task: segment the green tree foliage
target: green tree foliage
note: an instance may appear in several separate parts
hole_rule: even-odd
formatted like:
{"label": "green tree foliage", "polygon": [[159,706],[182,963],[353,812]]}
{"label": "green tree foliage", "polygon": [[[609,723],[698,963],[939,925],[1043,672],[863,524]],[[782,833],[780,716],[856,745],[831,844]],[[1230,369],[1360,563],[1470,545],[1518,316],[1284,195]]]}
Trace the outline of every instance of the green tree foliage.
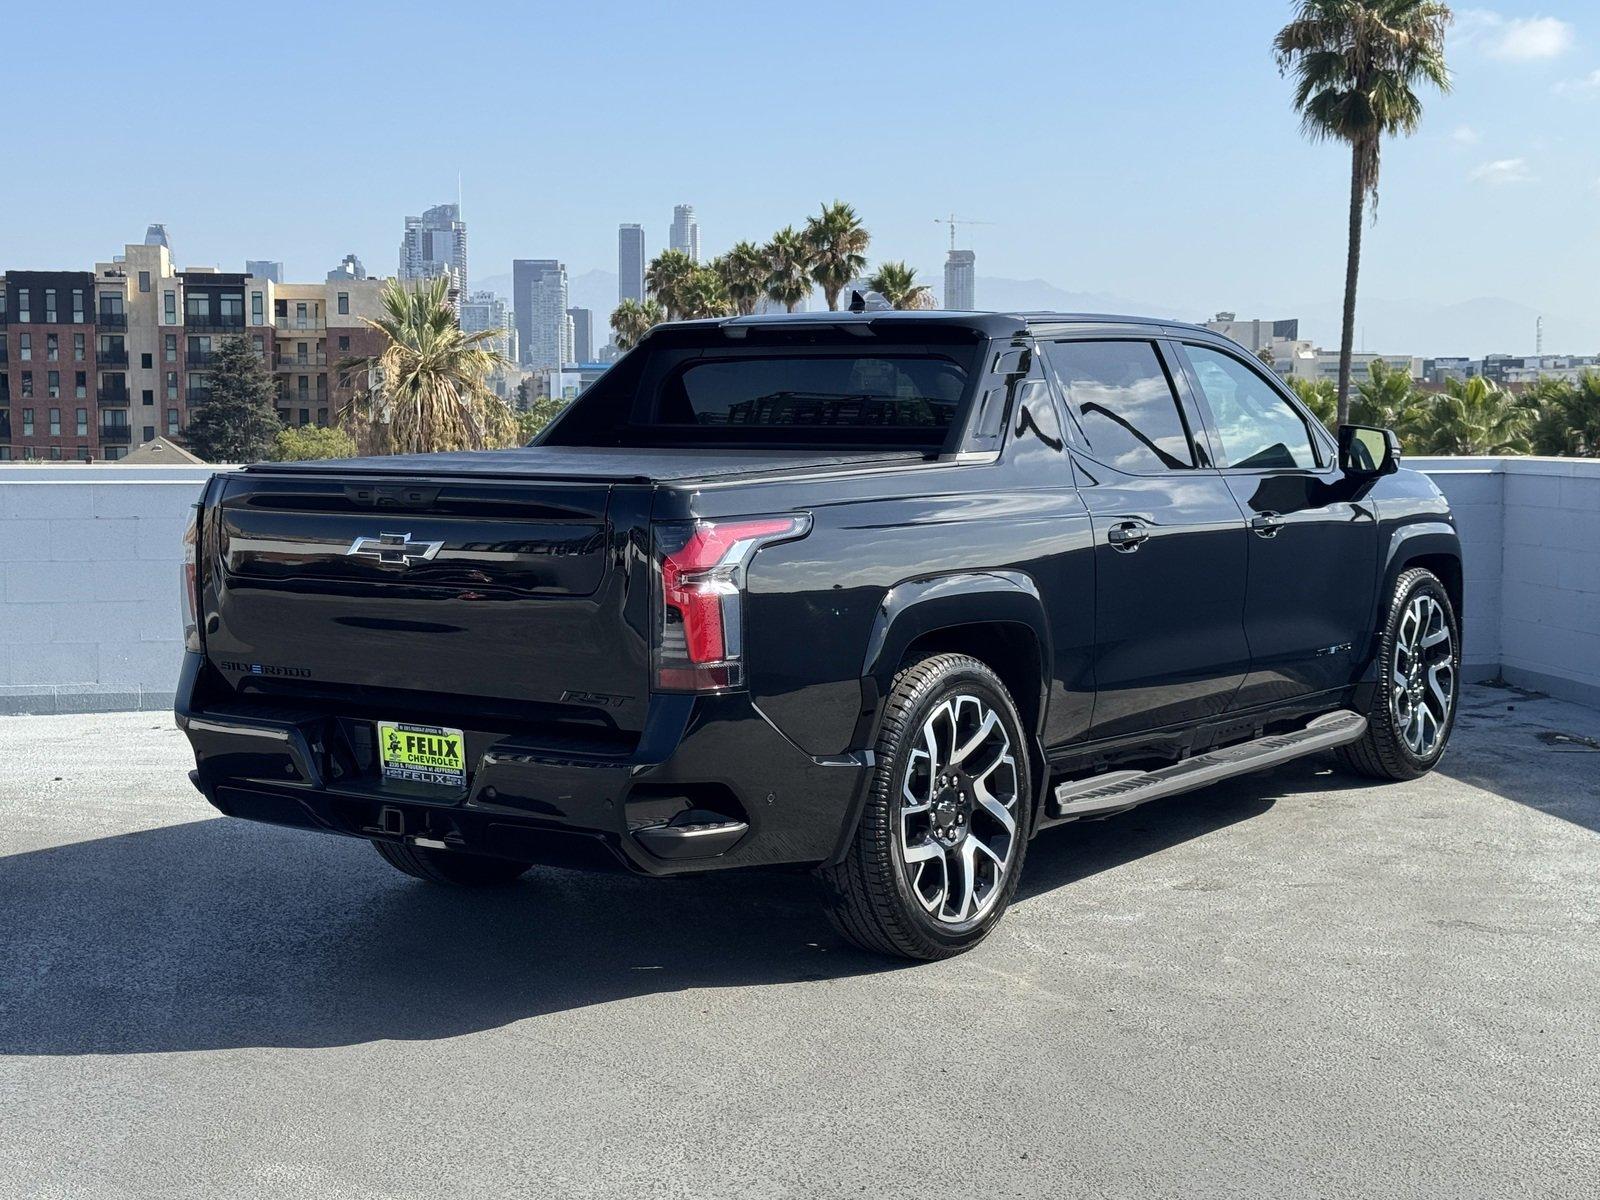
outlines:
{"label": "green tree foliage", "polygon": [[776,233],[763,250],[767,266],[765,293],[770,300],[784,305],[790,313],[810,292],[811,248],[805,237],[790,225]]}
{"label": "green tree foliage", "polygon": [[839,295],[844,287],[860,275],[867,265],[865,253],[870,242],[870,236],[852,206],[837,200],[824,206],[819,215],[808,219],[802,235],[809,252],[811,278],[821,287],[829,310],[837,311]]}
{"label": "green tree foliage", "polygon": [[1534,453],[1544,455],[1600,458],[1600,372],[1590,370],[1582,373],[1577,381],[1544,378],[1520,398],[1536,413],[1531,436]]}
{"label": "green tree foliage", "polygon": [[1403,439],[1419,418],[1419,411],[1426,403],[1422,394],[1417,391],[1408,372],[1394,368],[1381,360],[1374,360],[1368,367],[1368,379],[1359,384],[1350,405],[1349,420],[1354,423],[1394,429]]}
{"label": "green tree foliage", "polygon": [[1290,387],[1316,418],[1331,429],[1335,427],[1337,414],[1337,396],[1333,382],[1326,379],[1310,380],[1293,376],[1288,381]]}
{"label": "green tree foliage", "polygon": [[307,425],[298,427],[284,427],[278,431],[269,457],[274,461],[303,461],[354,457],[357,451],[354,439],[345,429]]}
{"label": "green tree foliage", "polygon": [[867,286],[881,295],[897,310],[933,308],[933,298],[929,288],[916,282],[916,271],[902,261],[883,262],[867,281]]}
{"label": "green tree foliage", "polygon": [[679,316],[683,319],[692,319],[716,317],[731,315],[734,309],[722,277],[716,270],[709,268],[698,268],[684,280],[679,290],[678,299],[680,305]]}
{"label": "green tree foliage", "polygon": [[189,450],[208,462],[235,463],[261,460],[268,454],[282,425],[276,413],[274,384],[261,358],[243,337],[232,337],[222,341],[210,372],[208,397],[193,407],[185,437]]}
{"label": "green tree foliage", "polygon": [[551,397],[539,397],[532,400],[527,407],[517,413],[518,437],[519,443],[525,445],[532,441],[566,406],[566,401]]}
{"label": "green tree foliage", "polygon": [[630,299],[621,302],[611,315],[610,321],[614,343],[621,352],[632,349],[654,325],[667,319],[660,305],[654,299],[641,302]]}
{"label": "green tree foliage", "polygon": [[752,315],[763,294],[767,275],[767,265],[761,247],[745,239],[737,243],[726,253],[714,259],[710,266],[721,278],[726,293],[737,315]]}
{"label": "green tree foliage", "polygon": [[664,312],[666,320],[678,320],[684,315],[685,290],[700,269],[684,251],[668,250],[658,255],[647,265],[645,277],[646,287]]}
{"label": "green tree foliage", "polygon": [[1347,419],[1357,289],[1364,207],[1369,197],[1376,208],[1382,138],[1413,133],[1421,123],[1422,103],[1417,90],[1424,84],[1448,92],[1451,80],[1444,53],[1445,32],[1453,17],[1449,6],[1437,0],[1300,0],[1294,19],[1277,34],[1273,47],[1280,71],[1295,78],[1294,106],[1301,114],[1304,133],[1313,140],[1337,140],[1350,146],[1351,160],[1348,241],[1339,378],[1337,420]]}
{"label": "green tree foliage", "polygon": [[1493,455],[1526,454],[1532,449],[1530,437],[1538,417],[1535,410],[1497,385],[1479,376],[1463,380],[1449,380],[1444,393],[1415,410],[1417,416],[1406,431],[1407,447],[1418,453],[1444,455]]}

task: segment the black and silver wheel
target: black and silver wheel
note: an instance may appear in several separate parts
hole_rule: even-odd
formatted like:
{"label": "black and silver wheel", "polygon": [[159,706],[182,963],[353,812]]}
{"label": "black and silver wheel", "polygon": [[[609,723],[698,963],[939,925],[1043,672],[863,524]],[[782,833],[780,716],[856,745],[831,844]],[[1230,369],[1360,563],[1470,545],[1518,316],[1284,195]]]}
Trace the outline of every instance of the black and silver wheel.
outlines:
{"label": "black and silver wheel", "polygon": [[1363,774],[1387,779],[1411,779],[1430,771],[1442,755],[1453,727],[1459,691],[1460,660],[1459,631],[1453,606],[1442,582],[1430,572],[1421,568],[1405,571],[1397,578],[1379,648],[1379,685],[1375,688],[1368,716],[1369,728],[1363,739],[1340,751],[1345,763]]}
{"label": "black and silver wheel", "polygon": [[530,869],[531,864],[453,850],[443,850],[397,842],[373,839],[372,845],[384,860],[403,873],[428,882],[465,887],[483,887],[509,884],[519,878]]}
{"label": "black and silver wheel", "polygon": [[820,871],[831,919],[846,938],[867,949],[918,959],[945,958],[978,943],[999,919],[1015,891],[1025,852],[1031,796],[1027,749],[1016,707],[995,673],[976,659],[950,654],[923,659],[900,674],[888,699],[877,745],[878,763],[856,837],[843,862]]}

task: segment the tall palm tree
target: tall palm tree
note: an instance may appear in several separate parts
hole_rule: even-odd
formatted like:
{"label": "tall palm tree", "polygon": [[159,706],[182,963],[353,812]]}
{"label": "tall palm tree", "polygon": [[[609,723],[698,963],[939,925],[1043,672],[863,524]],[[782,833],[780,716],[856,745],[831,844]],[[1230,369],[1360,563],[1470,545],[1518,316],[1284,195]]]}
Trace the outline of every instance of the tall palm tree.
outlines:
{"label": "tall palm tree", "polygon": [[699,268],[684,281],[679,290],[680,316],[685,319],[718,317],[730,315],[734,309],[721,276],[711,268]]}
{"label": "tall palm tree", "polygon": [[867,281],[867,286],[881,295],[896,309],[924,309],[933,307],[932,293],[927,286],[916,282],[916,270],[901,261],[883,262]]}
{"label": "tall palm tree", "polygon": [[1444,455],[1493,455],[1528,454],[1531,448],[1529,437],[1536,419],[1535,412],[1499,386],[1479,375],[1465,380],[1451,379],[1434,404],[1423,407],[1419,413],[1414,436],[1420,452]]}
{"label": "tall palm tree", "polygon": [[860,221],[852,206],[837,200],[831,204],[824,205],[820,214],[809,219],[802,234],[811,252],[811,277],[822,287],[829,311],[836,311],[841,290],[866,268],[866,252],[871,237]]}
{"label": "tall palm tree", "polygon": [[648,264],[645,276],[646,286],[664,311],[667,321],[678,319],[682,315],[681,293],[686,283],[698,269],[694,261],[685,252],[678,250],[667,250],[660,254]]}
{"label": "tall palm tree", "polygon": [[1590,370],[1582,372],[1577,381],[1542,379],[1524,395],[1523,400],[1537,413],[1532,435],[1534,452],[1543,455],[1582,457],[1600,457],[1600,372]]}
{"label": "tall palm tree", "polygon": [[792,227],[788,226],[777,232],[762,251],[766,266],[765,292],[768,298],[783,305],[790,313],[810,292],[811,249],[805,238]]}
{"label": "tall palm tree", "polygon": [[666,317],[656,300],[637,301],[628,299],[622,301],[611,315],[610,320],[614,343],[620,351],[631,350],[653,326],[662,322]]}
{"label": "tall palm tree", "polygon": [[1419,409],[1423,403],[1408,372],[1392,367],[1380,359],[1373,359],[1368,368],[1368,379],[1357,385],[1356,394],[1349,405],[1349,418],[1357,423],[1394,429],[1405,440],[1419,418]]}
{"label": "tall palm tree", "polygon": [[763,294],[767,276],[767,264],[761,248],[747,240],[736,243],[729,251],[713,260],[711,267],[721,278],[728,297],[738,315],[751,315]]}
{"label": "tall palm tree", "polygon": [[1295,18],[1276,35],[1274,49],[1280,72],[1295,76],[1295,107],[1301,114],[1304,133],[1313,140],[1336,140],[1348,143],[1352,155],[1347,258],[1338,393],[1338,422],[1348,419],[1351,362],[1364,207],[1369,196],[1376,207],[1382,137],[1415,132],[1423,113],[1417,87],[1429,83],[1443,92],[1450,89],[1450,77],[1444,54],[1444,36],[1453,14],[1443,0],[1300,0]]}
{"label": "tall palm tree", "polygon": [[1333,427],[1337,413],[1337,401],[1332,382],[1325,379],[1312,380],[1301,377],[1291,377],[1288,381],[1291,388],[1316,418],[1326,426]]}
{"label": "tall palm tree", "polygon": [[376,355],[341,360],[337,368],[342,375],[371,381],[349,399],[340,418],[365,453],[421,453],[450,450],[494,448],[516,444],[517,425],[511,409],[488,387],[489,374],[509,363],[492,345],[507,332],[500,329],[463,333],[448,297],[449,280],[442,277],[408,285],[389,279],[381,295],[382,315],[365,323],[382,335],[383,349]]}

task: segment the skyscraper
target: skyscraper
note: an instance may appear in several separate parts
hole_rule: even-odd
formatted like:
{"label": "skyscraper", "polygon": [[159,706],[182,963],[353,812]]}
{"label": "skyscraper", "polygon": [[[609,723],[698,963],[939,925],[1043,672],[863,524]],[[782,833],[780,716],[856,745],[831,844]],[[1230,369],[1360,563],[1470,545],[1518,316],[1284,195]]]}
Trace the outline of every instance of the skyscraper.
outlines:
{"label": "skyscraper", "polygon": [[593,361],[593,312],[586,308],[574,307],[567,310],[573,324],[572,361],[581,363]]}
{"label": "skyscraper", "polygon": [[698,262],[700,249],[699,228],[693,205],[681,204],[675,206],[670,239],[670,248],[687,254],[693,262]]}
{"label": "skyscraper", "polygon": [[464,332],[473,333],[496,329],[505,331],[504,335],[490,341],[489,348],[496,350],[514,362],[518,359],[518,337],[513,314],[500,296],[490,291],[477,291],[462,299],[459,308],[459,325]]}
{"label": "skyscraper", "polygon": [[244,267],[245,274],[260,279],[269,279],[275,283],[283,283],[283,262],[268,260],[246,260]]}
{"label": "skyscraper", "polygon": [[618,247],[619,303],[630,299],[640,303],[644,300],[645,246],[642,226],[638,224],[620,224],[619,229]]}
{"label": "skyscraper", "polygon": [[465,295],[468,280],[467,261],[467,232],[457,204],[443,204],[428,209],[419,217],[407,216],[400,249],[398,277],[403,281],[434,278],[448,274],[458,295]]}
{"label": "skyscraper", "polygon": [[143,245],[158,246],[170,249],[169,239],[165,225],[161,223],[152,223],[148,225]]}
{"label": "skyscraper", "polygon": [[570,358],[571,348],[567,274],[564,265],[556,260],[520,260],[513,260],[513,301],[521,364],[534,369],[559,367]]}
{"label": "skyscraper", "polygon": [[368,273],[358,257],[353,253],[347,253],[337,267],[327,273],[327,279],[331,281],[346,279],[363,280],[368,278]]}
{"label": "skyscraper", "polygon": [[975,255],[973,251],[951,249],[944,270],[944,307],[949,310],[970,311],[975,309]]}

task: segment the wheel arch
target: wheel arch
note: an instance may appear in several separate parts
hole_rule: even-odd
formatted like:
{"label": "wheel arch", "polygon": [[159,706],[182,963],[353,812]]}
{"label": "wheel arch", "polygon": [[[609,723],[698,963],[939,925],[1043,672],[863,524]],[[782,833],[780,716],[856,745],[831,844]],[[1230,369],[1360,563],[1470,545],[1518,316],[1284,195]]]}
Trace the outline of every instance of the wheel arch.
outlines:
{"label": "wheel arch", "polygon": [[1388,618],[1388,606],[1400,574],[1414,568],[1427,568],[1441,580],[1455,612],[1459,655],[1461,649],[1464,603],[1464,579],[1459,536],[1454,526],[1444,521],[1426,521],[1397,526],[1387,542],[1383,567],[1375,594],[1369,627],[1369,646],[1353,700],[1365,705],[1377,680],[1378,654],[1383,626]]}

